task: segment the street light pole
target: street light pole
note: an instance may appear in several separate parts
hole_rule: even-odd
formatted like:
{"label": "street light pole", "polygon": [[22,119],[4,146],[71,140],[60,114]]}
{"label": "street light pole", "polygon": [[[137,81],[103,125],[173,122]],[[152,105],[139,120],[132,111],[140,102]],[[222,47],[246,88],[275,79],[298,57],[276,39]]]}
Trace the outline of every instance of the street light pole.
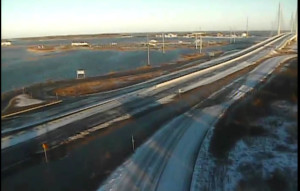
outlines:
{"label": "street light pole", "polygon": [[164,47],[165,49],[164,44],[164,33],[162,33],[162,37],[163,45],[163,50],[162,48],[163,52],[164,54],[165,52],[165,51]]}
{"label": "street light pole", "polygon": [[196,49],[198,49],[197,38],[197,34],[196,32],[195,37],[196,41],[195,39],[196,45]]}
{"label": "street light pole", "polygon": [[147,65],[150,66],[150,53],[149,40],[148,35],[147,33],[147,38],[148,52],[148,58]]}

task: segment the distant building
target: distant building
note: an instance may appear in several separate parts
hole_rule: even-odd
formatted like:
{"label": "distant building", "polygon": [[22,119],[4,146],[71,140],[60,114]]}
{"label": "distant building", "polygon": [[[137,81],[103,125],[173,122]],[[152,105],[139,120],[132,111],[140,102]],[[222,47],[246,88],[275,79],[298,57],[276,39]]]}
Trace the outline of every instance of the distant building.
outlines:
{"label": "distant building", "polygon": [[90,45],[86,42],[72,42],[71,45],[74,46],[88,46]]}
{"label": "distant building", "polygon": [[77,79],[81,79],[85,78],[85,70],[81,69],[80,69],[78,70],[77,71]]}
{"label": "distant building", "polygon": [[1,42],[1,46],[10,46],[11,44],[11,42],[7,41],[3,42]]}
{"label": "distant building", "polygon": [[184,35],[183,38],[191,38],[191,34],[186,34],[188,35]]}
{"label": "distant building", "polygon": [[115,46],[118,44],[114,42],[109,45]]}
{"label": "distant building", "polygon": [[223,33],[218,32],[217,35],[217,37],[223,37],[224,36]]}
{"label": "distant building", "polygon": [[159,34],[155,35],[155,37],[160,38],[162,37],[162,34]]}
{"label": "distant building", "polygon": [[214,52],[210,52],[208,53],[210,57],[214,57],[215,55],[215,53]]}
{"label": "distant building", "polygon": [[150,40],[149,43],[149,45],[156,46],[157,41],[155,40]]}
{"label": "distant building", "polygon": [[173,38],[177,37],[177,34],[176,34],[168,33],[170,34],[166,34],[165,37],[168,38]]}
{"label": "distant building", "polygon": [[197,34],[198,38],[200,36],[204,36],[206,34],[203,32],[198,32],[196,33],[192,33],[191,36],[195,37]]}
{"label": "distant building", "polygon": [[245,32],[240,35],[243,37],[248,37],[247,33]]}
{"label": "distant building", "polygon": [[38,45],[37,48],[39,49],[43,49],[44,47],[44,45]]}
{"label": "distant building", "polygon": [[182,41],[178,41],[179,44],[182,44],[184,42]]}

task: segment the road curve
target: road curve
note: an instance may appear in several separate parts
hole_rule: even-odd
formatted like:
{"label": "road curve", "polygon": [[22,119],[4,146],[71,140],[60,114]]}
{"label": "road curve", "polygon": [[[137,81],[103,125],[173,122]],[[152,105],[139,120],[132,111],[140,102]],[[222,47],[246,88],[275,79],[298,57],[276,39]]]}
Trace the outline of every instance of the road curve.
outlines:
{"label": "road curve", "polygon": [[164,126],[157,132],[146,142],[141,146],[137,150],[132,156],[117,169],[112,174],[98,190],[100,191],[109,190],[113,191],[116,190],[120,191],[125,190],[145,190],[149,191],[154,190],[162,191],[167,190],[179,191],[188,190],[197,190],[197,174],[202,172],[195,165],[202,162],[197,160],[197,156],[206,134],[228,108],[232,104],[243,97],[255,87],[275,69],[281,63],[289,59],[296,57],[295,55],[283,55],[266,60],[244,77],[245,80],[240,84],[238,88],[224,95],[221,94],[227,87],[216,93],[223,97],[223,101],[219,104],[201,108],[196,107],[172,120]]}

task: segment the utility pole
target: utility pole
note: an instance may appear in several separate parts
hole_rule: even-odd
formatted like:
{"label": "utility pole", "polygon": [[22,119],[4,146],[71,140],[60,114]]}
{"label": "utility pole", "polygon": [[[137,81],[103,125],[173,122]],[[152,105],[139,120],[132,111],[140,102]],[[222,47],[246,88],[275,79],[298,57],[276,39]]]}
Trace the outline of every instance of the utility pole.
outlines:
{"label": "utility pole", "polygon": [[249,34],[248,33],[248,16],[247,18],[246,31],[246,36],[247,38]]}
{"label": "utility pole", "polygon": [[132,144],[133,152],[135,150],[134,141],[133,134],[132,136],[131,139],[132,137],[131,142],[132,140]]}
{"label": "utility pole", "polygon": [[201,31],[201,27],[199,27],[200,43],[199,48],[199,53],[202,53],[202,38]]}
{"label": "utility pole", "polygon": [[163,53],[165,53],[164,44],[164,33],[162,33],[162,37],[163,45],[162,49]]}
{"label": "utility pole", "polygon": [[235,31],[233,29],[233,43],[235,43]]}
{"label": "utility pole", "polygon": [[200,46],[199,50],[200,48],[200,53],[202,53],[202,46],[203,42],[202,41],[202,37],[200,33]]}
{"label": "utility pole", "polygon": [[280,35],[281,19],[281,7],[279,2],[278,16],[278,30],[277,34]]}
{"label": "utility pole", "polygon": [[149,38],[147,33],[147,38],[148,52],[148,58],[147,65],[150,66],[150,51]]}
{"label": "utility pole", "polygon": [[196,49],[198,49],[197,44],[198,46],[197,41],[197,34],[196,32],[195,37],[196,41],[195,39],[196,45]]}
{"label": "utility pole", "polygon": [[233,29],[229,28],[230,34],[229,33],[230,37],[229,35],[230,42],[231,44],[232,40],[232,30]]}

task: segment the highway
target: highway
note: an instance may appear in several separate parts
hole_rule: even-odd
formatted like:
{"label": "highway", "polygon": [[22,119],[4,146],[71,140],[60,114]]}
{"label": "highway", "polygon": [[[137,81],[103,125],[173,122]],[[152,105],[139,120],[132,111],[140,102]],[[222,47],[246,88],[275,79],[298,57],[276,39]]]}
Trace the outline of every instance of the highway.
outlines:
{"label": "highway", "polygon": [[[161,94],[156,96],[157,101],[165,96],[171,96],[180,89],[181,93],[195,88],[221,78],[230,74],[249,65],[259,58],[265,56],[268,51],[269,53],[270,45],[276,46],[283,44],[287,38],[290,38],[290,35],[281,35],[280,37],[276,36],[239,52],[229,55],[204,63],[200,65],[185,69],[163,76],[148,81],[142,84],[146,84],[151,87],[139,89],[118,97],[114,98],[77,110],[69,112],[60,116],[54,116],[53,119],[48,119],[44,121],[47,122],[36,125],[30,125],[27,130],[18,131],[14,134],[12,134],[2,137],[1,142],[1,149],[4,149],[8,147],[36,137],[75,121],[80,120],[98,113],[110,110],[126,103],[135,102],[132,100],[148,97],[159,93]],[[244,59],[254,54],[259,51],[261,51],[247,62],[243,62],[238,65],[235,61],[241,62],[241,59]],[[213,76],[206,78],[206,81],[199,81],[198,76],[202,77],[208,74]],[[225,68],[234,66],[234,70],[230,69],[224,70]],[[214,77],[213,72],[218,74]],[[153,81],[155,86],[151,86]]]}
{"label": "highway", "polygon": [[[160,127],[156,134],[160,134],[161,138],[157,139],[157,135],[153,136],[140,148],[135,153],[133,157],[139,154],[138,162],[145,167],[138,165],[134,168],[134,163],[127,162],[121,168],[126,169],[126,164],[130,164],[130,172],[123,171],[123,174],[133,172],[138,176],[137,168],[142,168],[147,173],[139,178],[133,179],[134,183],[124,187],[123,183],[127,181],[132,181],[132,174],[129,174],[129,179],[120,179],[120,183],[116,184],[116,188],[135,190],[134,186],[138,185],[145,188],[153,189],[153,186],[159,190],[164,190],[168,187],[167,183],[176,179],[168,172],[172,171],[172,166],[176,163],[176,159],[168,160],[171,155],[178,156],[183,147],[187,160],[197,160],[193,157],[205,135],[207,130],[230,104],[227,101],[226,105],[209,107],[202,110],[190,110],[190,108],[198,104],[201,97],[194,101],[185,100],[178,105],[171,107],[175,111],[162,112],[163,110],[159,112],[160,116],[154,116],[155,112],[165,104],[171,104],[176,97],[180,97],[179,92],[184,95],[199,87],[205,86],[252,65],[258,60],[266,55],[273,54],[277,48],[293,36],[289,34],[284,34],[272,38],[239,53],[206,62],[197,66],[154,79],[132,87],[134,89],[123,95],[116,96],[78,111],[73,111],[67,115],[63,115],[59,118],[55,117],[55,119],[39,125],[30,127],[7,136],[2,136],[2,156],[1,167],[7,167],[13,165],[29,157],[34,153],[41,149],[40,144],[46,141],[57,145],[62,141],[65,143],[69,143],[84,137],[100,129],[105,129],[113,124],[133,117],[138,119],[137,115],[144,115],[143,120],[151,120],[146,124],[141,124],[141,126],[153,126],[158,121],[167,121],[173,118],[170,122]],[[251,89],[245,91],[245,87],[240,84],[236,87],[236,83],[231,83],[227,87],[221,88],[218,92],[210,91],[211,97],[221,94],[225,98],[229,100],[235,100]],[[188,170],[183,172],[182,177],[189,181],[193,171],[189,166]],[[269,73],[277,66],[276,64],[269,68],[266,66],[261,75],[258,79],[265,77],[265,73]],[[222,94],[230,86],[239,95],[229,94]],[[266,63],[280,62],[289,56],[277,58]],[[204,123],[208,125],[199,131],[195,128],[200,124]],[[185,107],[185,114],[179,113],[176,110],[181,107]],[[150,141],[151,145],[147,153],[143,148],[147,146]],[[187,150],[185,146],[187,140],[191,141]],[[120,174],[113,173],[112,177],[121,177]],[[194,135],[194,139],[186,135],[188,133]],[[167,184],[162,184],[160,179],[164,180]],[[105,188],[111,187],[111,184],[106,184]],[[125,139],[120,137],[120,144]],[[156,156],[164,154],[161,158]],[[183,114],[177,117],[173,115]],[[156,152],[151,152],[154,148]],[[185,183],[183,186],[190,185]]]}
{"label": "highway", "polygon": [[[199,61],[194,61],[187,64],[198,64],[198,66],[192,67],[165,75],[148,81],[127,87],[111,91],[100,93],[94,95],[86,96],[64,100],[61,104],[49,108],[45,111],[41,112],[34,112],[25,114],[8,119],[3,121],[3,125],[2,136],[7,135],[8,132],[18,131],[22,129],[29,128],[47,122],[76,111],[80,110],[80,108],[92,107],[98,103],[117,97],[142,88],[146,88],[170,79],[173,79],[183,75],[215,65],[239,56],[254,49],[255,48],[262,45],[266,42],[279,37],[275,37],[268,39],[265,41],[256,45],[236,53],[232,54],[201,64],[199,64]],[[16,118],[17,120],[13,120]]]}
{"label": "highway", "polygon": [[[170,96],[179,89],[182,93],[221,78],[250,65],[257,59],[266,55],[270,49],[270,45],[277,46],[275,47],[282,45],[286,39],[292,36],[288,34],[273,37],[246,49],[211,61],[204,63],[200,65],[174,72],[142,83],[144,87],[121,96],[116,97],[93,105],[68,112],[58,116],[57,115],[49,119],[44,120],[44,122],[39,124],[30,125],[29,124],[25,131],[23,126],[20,131],[14,131],[14,133],[1,138],[1,149],[4,149],[10,146],[18,144],[46,133],[54,130],[72,122],[77,121],[101,112],[107,111],[125,104],[126,103],[134,102],[135,99],[140,99],[155,95],[157,100],[162,99],[164,95]],[[205,79],[206,81],[199,82],[199,78],[206,75],[212,75],[210,78]],[[237,61],[242,62],[240,61],[254,55],[248,62],[234,63]],[[211,74],[217,73],[217,75],[213,75]],[[5,135],[5,131],[1,133]],[[253,55],[258,52],[259,54]],[[228,68],[234,68],[232,69],[226,69]]]}
{"label": "highway", "polygon": [[[2,124],[6,127],[4,131],[2,131],[2,135],[6,134],[5,133],[16,129],[16,125],[20,129],[46,122],[54,119],[59,117],[63,115],[67,115],[72,110],[76,110],[76,108],[85,107],[88,105],[93,106],[97,102],[112,98],[141,88],[149,87],[155,84],[189,73],[217,64],[236,57],[241,55],[244,53],[248,52],[264,43],[259,43],[259,44],[241,51],[237,53],[231,54],[218,59],[216,59],[210,62],[206,62],[204,65],[200,65],[195,67],[191,67],[184,70],[182,70],[147,81],[143,83],[120,89],[107,92],[101,93],[96,96],[87,96],[80,98],[76,98],[64,101],[63,104],[60,104],[59,109],[55,108],[50,108],[45,112],[40,113],[36,116],[31,114],[18,117],[15,117],[19,120],[5,120]],[[194,64],[199,61],[195,61],[188,64]],[[277,37],[275,37],[268,39],[269,41]],[[43,116],[47,114],[46,118]],[[41,120],[38,118],[42,118]]]}

